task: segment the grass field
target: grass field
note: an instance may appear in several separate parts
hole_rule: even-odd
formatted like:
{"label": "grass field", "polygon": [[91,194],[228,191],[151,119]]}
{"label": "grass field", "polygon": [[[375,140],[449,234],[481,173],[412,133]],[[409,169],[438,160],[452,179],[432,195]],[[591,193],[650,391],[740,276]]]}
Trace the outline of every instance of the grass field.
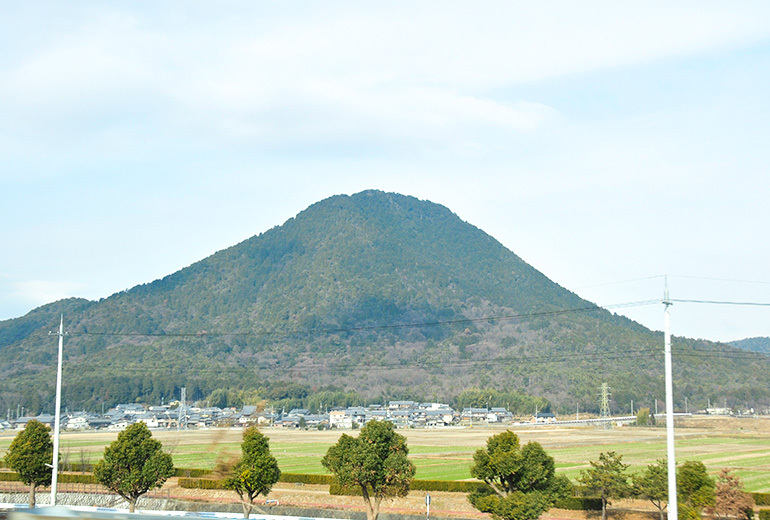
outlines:
{"label": "grass field", "polygon": [[[677,424],[676,441],[677,461],[700,460],[715,475],[723,466],[732,469],[743,478],[747,490],[770,492],[770,418],[745,419],[689,418]],[[666,456],[665,428],[636,428],[626,427],[603,431],[591,428],[538,426],[513,428],[524,442],[537,441],[556,459],[558,472],[574,479],[603,451],[617,451],[634,471]],[[488,437],[503,430],[499,428],[474,427],[427,430],[400,430],[407,438],[411,459],[417,467],[417,479],[462,480],[471,478],[470,468],[474,451],[484,446]],[[172,454],[177,467],[212,469],[218,461],[239,456],[241,431],[234,429],[213,429],[215,430],[159,431],[153,433]],[[265,429],[264,433],[270,438],[270,445],[282,471],[289,473],[326,473],[320,462],[329,446],[335,443],[342,432],[332,431]],[[116,432],[93,432],[89,433],[62,433],[61,454],[71,462],[97,462],[105,446],[117,437]],[[0,458],[4,454],[15,432],[0,433]]]}

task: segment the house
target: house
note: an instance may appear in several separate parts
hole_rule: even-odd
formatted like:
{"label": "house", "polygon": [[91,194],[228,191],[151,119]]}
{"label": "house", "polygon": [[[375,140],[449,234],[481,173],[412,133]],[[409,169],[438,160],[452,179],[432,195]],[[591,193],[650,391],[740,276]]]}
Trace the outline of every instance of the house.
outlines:
{"label": "house", "polygon": [[329,412],[329,425],[331,428],[352,429],[353,419],[352,415],[349,415],[346,410],[333,410]]}
{"label": "house", "polygon": [[463,409],[461,413],[461,422],[471,424],[476,423],[478,424],[487,422],[489,410],[486,408],[482,408],[468,407]]}
{"label": "house", "polygon": [[513,419],[513,414],[504,408],[498,408],[492,407],[487,416],[488,422],[493,423],[502,423],[511,422]]}
{"label": "house", "polygon": [[549,423],[556,422],[556,418],[555,414],[548,412],[539,412],[532,416],[533,418],[531,422],[536,423]]}

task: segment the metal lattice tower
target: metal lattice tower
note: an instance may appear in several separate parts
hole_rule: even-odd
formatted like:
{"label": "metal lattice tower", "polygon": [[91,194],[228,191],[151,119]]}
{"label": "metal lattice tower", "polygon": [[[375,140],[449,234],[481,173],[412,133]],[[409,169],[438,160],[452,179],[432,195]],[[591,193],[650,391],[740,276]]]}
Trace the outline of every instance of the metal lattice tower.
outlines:
{"label": "metal lattice tower", "polygon": [[604,428],[609,429],[611,428],[610,413],[610,407],[609,403],[611,395],[609,385],[606,383],[602,383],[601,390],[601,396],[600,417],[606,420],[602,422]]}
{"label": "metal lattice tower", "polygon": [[187,425],[186,410],[186,387],[181,387],[181,398],[179,407],[178,428],[181,429],[186,429]]}

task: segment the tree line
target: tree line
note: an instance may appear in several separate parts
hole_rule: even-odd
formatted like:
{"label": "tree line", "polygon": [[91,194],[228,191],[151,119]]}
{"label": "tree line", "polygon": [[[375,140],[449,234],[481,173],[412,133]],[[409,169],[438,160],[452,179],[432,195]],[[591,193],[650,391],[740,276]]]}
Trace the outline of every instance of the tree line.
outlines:
{"label": "tree line", "polygon": [[[485,446],[474,453],[471,475],[486,485],[469,495],[469,501],[479,511],[491,514],[496,520],[535,520],[559,501],[572,496],[599,497],[602,505],[602,520],[607,520],[607,507],[613,500],[631,497],[648,500],[656,507],[662,520],[667,507],[668,487],[666,461],[660,461],[631,476],[621,455],[613,451],[604,452],[581,473],[575,486],[566,476],[556,475],[554,459],[535,441],[522,445],[514,432],[506,431],[489,437]],[[322,465],[335,476],[335,484],[360,493],[366,506],[367,520],[377,520],[382,500],[407,496],[416,468],[409,459],[406,438],[398,433],[389,421],[369,421],[359,432],[357,438],[343,433],[322,459]],[[94,466],[94,476],[98,482],[128,501],[130,512],[134,512],[137,500],[150,490],[161,487],[174,472],[173,461],[143,422],[131,424],[105,449],[103,458]],[[724,469],[713,479],[701,461],[687,461],[677,468],[678,513],[681,520],[699,520],[705,510],[720,519],[750,520],[755,505],[751,495],[745,492],[740,478]],[[249,518],[257,496],[267,496],[282,474],[276,460],[270,452],[269,441],[255,426],[244,430],[240,458],[217,469],[222,473],[224,487],[238,493],[245,518]],[[51,484],[50,463],[54,457],[49,427],[33,419],[13,440],[4,461],[30,488],[29,507],[35,507],[35,488]]]}

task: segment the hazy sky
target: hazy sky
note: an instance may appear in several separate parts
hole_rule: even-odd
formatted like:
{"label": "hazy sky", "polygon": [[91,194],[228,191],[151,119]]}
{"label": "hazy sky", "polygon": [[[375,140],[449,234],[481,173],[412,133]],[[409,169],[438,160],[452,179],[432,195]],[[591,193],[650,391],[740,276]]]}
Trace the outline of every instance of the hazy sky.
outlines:
{"label": "hazy sky", "polygon": [[[770,303],[770,178],[770,2],[450,2],[431,2],[173,2],[8,2],[0,19],[0,320],[20,316],[41,304],[72,295],[96,299],[163,276],[283,222],[311,204],[329,196],[375,188],[438,202],[488,233],[554,281],[601,306],[662,298],[664,274],[668,274],[671,298]],[[676,303],[672,309],[673,334],[721,340],[770,335],[770,307]],[[663,328],[663,308],[658,304],[618,310],[654,329]]]}

